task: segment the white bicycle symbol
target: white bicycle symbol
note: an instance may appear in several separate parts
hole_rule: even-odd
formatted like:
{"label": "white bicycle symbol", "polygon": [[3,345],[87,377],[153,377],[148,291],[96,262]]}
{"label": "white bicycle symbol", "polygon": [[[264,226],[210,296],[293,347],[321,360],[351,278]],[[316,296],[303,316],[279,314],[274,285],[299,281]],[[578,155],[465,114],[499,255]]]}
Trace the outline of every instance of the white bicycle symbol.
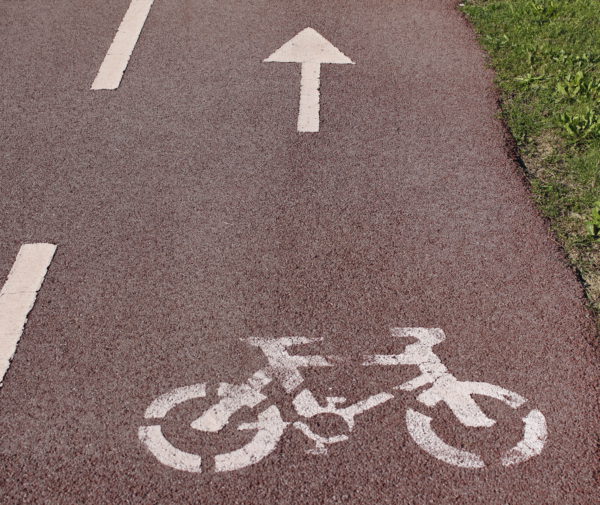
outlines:
{"label": "white bicycle symbol", "polygon": [[[432,408],[443,401],[465,427],[490,427],[497,423],[483,412],[471,396],[476,395],[488,396],[516,409],[528,400],[513,392],[489,383],[459,381],[451,374],[431,348],[446,339],[443,329],[435,328],[393,328],[390,333],[397,338],[414,338],[417,342],[407,345],[403,354],[389,355],[369,355],[361,364],[365,366],[417,365],[421,375],[392,389],[399,391],[413,391],[428,385],[416,398],[422,404]],[[260,348],[270,364],[257,372],[244,384],[220,383],[217,393],[221,399],[191,423],[191,428],[204,432],[218,433],[227,425],[232,415],[244,408],[254,408],[268,399],[261,390],[276,379],[288,394],[294,393],[304,381],[300,368],[331,367],[339,358],[314,355],[291,356],[286,348],[322,340],[300,337],[268,339],[256,338],[245,339],[246,343]],[[286,428],[291,427],[298,430],[315,444],[310,453],[325,454],[328,446],[348,440],[348,434],[325,437],[317,434],[302,420],[291,422],[284,421],[277,406],[272,405],[259,412],[256,422],[239,424],[237,430],[252,430],[256,432],[252,440],[237,450],[214,456],[214,471],[221,472],[237,470],[259,462],[274,451]],[[482,468],[487,466],[479,455],[452,446],[443,441],[431,427],[432,418],[410,408],[406,411],[406,423],[410,436],[421,449],[438,459],[452,465],[468,468]],[[310,390],[303,389],[294,396],[293,405],[300,418],[309,419],[322,414],[333,414],[343,419],[350,433],[355,425],[355,418],[360,414],[394,398],[393,394],[384,391],[353,404],[344,406],[346,399],[342,397],[327,397],[325,406],[319,404]],[[138,438],[160,462],[175,469],[191,472],[202,472],[202,456],[180,450],[170,443],[163,434],[160,424],[139,427]],[[505,466],[521,463],[541,453],[547,438],[547,429],[544,415],[534,408],[524,418],[524,439],[502,455],[500,462]],[[206,383],[201,383],[175,389],[156,398],[144,413],[147,420],[159,420],[164,418],[170,410],[186,401],[206,397]]]}

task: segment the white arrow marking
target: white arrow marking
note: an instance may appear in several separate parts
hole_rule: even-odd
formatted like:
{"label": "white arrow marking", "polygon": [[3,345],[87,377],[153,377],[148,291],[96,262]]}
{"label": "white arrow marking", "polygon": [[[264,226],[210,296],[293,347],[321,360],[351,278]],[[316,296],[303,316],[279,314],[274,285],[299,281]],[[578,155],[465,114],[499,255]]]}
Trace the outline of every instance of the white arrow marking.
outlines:
{"label": "white arrow marking", "polygon": [[132,0],[130,5],[121,23],[113,41],[102,63],[98,73],[91,87],[91,90],[113,90],[119,87],[122,77],[146,20],[154,0]]}
{"label": "white arrow marking", "polygon": [[26,244],[21,247],[5,284],[0,292],[0,386],[13,356],[27,320],[27,316],[35,302],[36,298],[56,249],[56,245],[48,244]]}
{"label": "white arrow marking", "polygon": [[320,65],[324,63],[347,64],[355,64],[350,59],[312,28],[306,28],[268,57],[263,62],[284,62],[301,63],[301,81],[300,100],[297,131],[302,132],[319,132],[319,106]]}

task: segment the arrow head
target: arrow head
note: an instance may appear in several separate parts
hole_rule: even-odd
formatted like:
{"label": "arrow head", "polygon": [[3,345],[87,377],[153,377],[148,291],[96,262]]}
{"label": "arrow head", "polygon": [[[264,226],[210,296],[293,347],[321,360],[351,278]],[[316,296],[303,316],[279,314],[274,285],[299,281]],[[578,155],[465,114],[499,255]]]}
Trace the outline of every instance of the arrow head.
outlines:
{"label": "arrow head", "polygon": [[308,27],[300,32],[276,51],[263,61],[266,62],[322,63],[353,64],[353,62],[327,40],[312,28]]}

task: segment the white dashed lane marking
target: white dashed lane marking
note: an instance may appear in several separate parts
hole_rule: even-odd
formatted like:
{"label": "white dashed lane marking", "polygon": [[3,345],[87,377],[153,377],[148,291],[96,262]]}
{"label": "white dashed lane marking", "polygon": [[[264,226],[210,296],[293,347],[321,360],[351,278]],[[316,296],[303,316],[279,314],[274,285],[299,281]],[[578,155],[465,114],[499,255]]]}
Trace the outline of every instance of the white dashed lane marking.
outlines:
{"label": "white dashed lane marking", "polygon": [[51,244],[25,244],[20,249],[14,264],[0,293],[0,386],[13,356],[27,320],[28,315],[33,306],[57,247]]}
{"label": "white dashed lane marking", "polygon": [[92,90],[113,90],[119,87],[122,77],[146,20],[154,0],[132,0],[130,5],[121,23],[113,41],[102,63],[98,73],[91,87]]}

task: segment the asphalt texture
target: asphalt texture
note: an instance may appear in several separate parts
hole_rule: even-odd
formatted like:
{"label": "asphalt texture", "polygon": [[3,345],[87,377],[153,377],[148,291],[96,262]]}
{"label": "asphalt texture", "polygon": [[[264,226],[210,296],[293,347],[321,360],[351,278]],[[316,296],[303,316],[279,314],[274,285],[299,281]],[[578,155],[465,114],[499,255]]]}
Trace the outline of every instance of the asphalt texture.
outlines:
{"label": "asphalt texture", "polygon": [[[156,0],[118,91],[89,91],[90,87],[130,0],[82,1],[0,0],[0,186],[1,190],[0,273],[4,280],[22,243],[51,242],[59,246],[0,392],[0,502],[4,504],[470,504],[598,504],[598,371],[593,318],[586,308],[582,288],[534,204],[497,113],[497,93],[474,33],[451,0],[255,2]],[[137,439],[147,406],[162,393],[194,383],[242,383],[267,364],[263,355],[240,338],[300,336],[324,339],[295,353],[350,356],[403,352],[404,343],[389,336],[392,327],[441,327],[448,338],[434,350],[457,379],[498,384],[529,400],[517,410],[485,397],[475,397],[486,413],[499,422],[492,428],[464,428],[444,404],[429,408],[416,401],[417,392],[395,392],[396,399],[360,415],[348,441],[332,445],[326,455],[309,454],[310,441],[297,430],[287,429],[274,452],[252,466],[233,472],[188,473],[161,464]],[[305,27],[313,27],[357,64],[321,66],[321,132],[297,133],[300,65],[261,61]],[[190,453],[223,453],[249,441],[253,434],[234,429],[274,403],[292,421],[291,396],[272,383],[261,406],[243,410],[224,434],[193,433],[188,424],[217,399],[214,388],[207,398],[184,403],[165,417],[163,431],[173,444]],[[305,384],[322,403],[325,396],[344,396],[354,402],[419,375],[416,367],[366,367],[342,364],[332,369],[304,370]],[[486,469],[458,468],[436,459],[418,447],[408,433],[404,414],[410,407],[432,417],[435,430],[448,444],[485,455]],[[522,415],[537,408],[547,420],[548,440],[541,454],[519,465],[503,467],[497,457],[523,437]],[[317,428],[335,434],[339,423],[326,414]]]}

